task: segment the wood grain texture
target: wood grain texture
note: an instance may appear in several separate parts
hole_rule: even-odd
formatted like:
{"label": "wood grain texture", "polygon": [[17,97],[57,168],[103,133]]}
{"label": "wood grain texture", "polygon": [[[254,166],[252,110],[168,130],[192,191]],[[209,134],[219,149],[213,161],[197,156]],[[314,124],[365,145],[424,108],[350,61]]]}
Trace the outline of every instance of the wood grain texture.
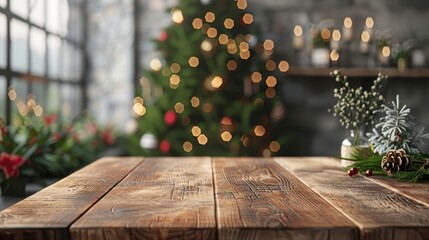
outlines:
{"label": "wood grain texture", "polygon": [[276,162],[292,172],[301,180],[356,223],[361,227],[361,239],[411,239],[415,240],[424,239],[429,239],[429,209],[428,207],[405,196],[382,186],[362,176],[348,177],[341,169],[339,161],[325,157],[308,157],[304,158],[275,158]]}
{"label": "wood grain texture", "polygon": [[117,158],[105,158],[94,162],[78,171],[16,204],[0,212],[0,239],[5,240],[33,239],[37,240],[54,239],[69,239],[69,233],[68,228],[74,221],[128,174],[133,169],[142,162],[142,158],[122,158],[119,162]]}
{"label": "wood grain texture", "polygon": [[215,158],[213,162],[214,166],[215,188],[217,207],[217,218],[219,233],[219,239],[358,239],[358,227],[290,173],[276,163],[272,159],[254,158]]}
{"label": "wood grain texture", "polygon": [[216,235],[215,208],[214,201],[212,171],[211,159],[207,157],[193,158],[148,158],[126,178],[119,184],[83,216],[71,227],[72,238],[85,240],[110,239],[214,239]]}

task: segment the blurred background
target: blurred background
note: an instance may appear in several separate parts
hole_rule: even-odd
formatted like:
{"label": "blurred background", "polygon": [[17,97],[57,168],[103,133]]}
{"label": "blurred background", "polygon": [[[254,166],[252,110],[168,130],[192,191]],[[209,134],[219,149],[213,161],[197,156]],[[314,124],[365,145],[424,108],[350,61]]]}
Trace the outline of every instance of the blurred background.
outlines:
{"label": "blurred background", "polygon": [[[252,13],[253,23],[259,25],[258,41],[271,40],[276,44],[272,59],[288,61],[287,70],[277,74],[278,94],[285,109],[280,133],[288,138],[282,145],[282,155],[338,155],[340,142],[349,134],[328,111],[335,102],[333,95],[335,81],[328,74],[333,69],[337,67],[359,84],[364,85],[371,82],[379,72],[390,75],[383,91],[386,99],[393,100],[396,94],[400,94],[402,102],[410,107],[418,125],[428,126],[429,116],[427,109],[429,90],[429,74],[427,59],[429,55],[429,32],[426,25],[429,20],[429,2],[422,0],[321,0],[317,1],[307,0],[247,0],[245,10]],[[11,100],[19,98],[26,99],[28,95],[34,96],[44,113],[57,113],[70,118],[80,115],[85,108],[99,123],[114,126],[118,131],[126,134],[133,133],[136,127],[133,100],[142,89],[141,80],[143,70],[151,68],[152,59],[162,58],[153,39],[159,39],[163,29],[172,24],[171,11],[180,1],[173,0],[0,0],[0,117],[11,123],[20,111]],[[318,47],[329,49],[316,54]],[[211,0],[200,0],[207,5]],[[316,41],[320,34],[322,44]]]}

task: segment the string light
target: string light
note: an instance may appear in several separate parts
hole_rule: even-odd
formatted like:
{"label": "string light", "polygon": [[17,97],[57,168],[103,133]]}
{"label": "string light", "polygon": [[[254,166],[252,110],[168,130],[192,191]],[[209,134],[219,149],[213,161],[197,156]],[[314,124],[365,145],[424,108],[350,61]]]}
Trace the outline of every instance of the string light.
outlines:
{"label": "string light", "polygon": [[333,49],[330,54],[330,57],[331,61],[336,62],[339,60],[339,56],[340,56],[337,50],[335,49]]}
{"label": "string light", "polygon": [[225,131],[221,133],[221,137],[223,141],[228,142],[232,139],[232,135],[229,131]]}
{"label": "string light", "polygon": [[195,18],[192,23],[193,28],[199,30],[197,29],[201,29],[203,25],[203,22],[201,18]]}
{"label": "string light", "polygon": [[332,33],[332,39],[335,41],[340,41],[341,37],[341,32],[337,29],[335,29]]}
{"label": "string light", "polygon": [[224,25],[226,29],[232,29],[234,27],[234,23],[233,19],[229,18],[227,18],[226,20],[225,18]]}
{"label": "string light", "polygon": [[223,45],[227,43],[228,41],[228,36],[225,34],[220,34],[218,39],[219,43]]}
{"label": "string light", "polygon": [[243,10],[247,8],[247,1],[245,0],[238,0],[237,3],[237,5],[238,9]]}
{"label": "string light", "polygon": [[199,106],[200,102],[199,98],[195,96],[194,95],[191,99],[191,103],[192,107],[196,108],[197,107]]}
{"label": "string light", "polygon": [[269,87],[269,88],[266,89],[265,94],[267,98],[274,98],[276,94],[276,92],[274,88]]}
{"label": "string light", "polygon": [[365,23],[366,27],[369,28],[373,28],[374,24],[374,21],[372,17],[367,17]]}
{"label": "string light", "polygon": [[208,23],[212,23],[215,19],[215,14],[212,12],[207,12],[205,15],[205,19]]}
{"label": "string light", "polygon": [[193,56],[189,58],[188,62],[191,67],[197,67],[199,64],[199,59],[197,57]]}
{"label": "string light", "polygon": [[191,152],[193,148],[193,146],[191,142],[187,141],[185,141],[183,145],[183,150],[186,152]]}
{"label": "string light", "polygon": [[255,135],[259,137],[263,136],[265,133],[265,128],[261,125],[257,125],[256,127],[255,125],[254,131]]}
{"label": "string light", "polygon": [[243,52],[239,52],[241,53],[239,54],[241,59],[246,60],[250,58],[250,52],[248,51],[241,51]]}
{"label": "string light", "polygon": [[273,76],[268,76],[266,80],[266,85],[269,87],[274,87],[277,83],[277,79]]}
{"label": "string light", "polygon": [[361,35],[361,38],[362,42],[367,43],[368,43],[370,39],[370,35],[368,31],[364,30]]}
{"label": "string light", "polygon": [[278,152],[280,149],[280,144],[276,141],[272,141],[269,146],[270,151],[273,152]]}
{"label": "string light", "polygon": [[351,18],[350,17],[346,17],[344,20],[344,26],[347,28],[351,28],[353,23]]}
{"label": "string light", "polygon": [[203,134],[202,134],[200,135],[199,135],[197,139],[199,143],[199,144],[204,145],[208,142],[208,138]]}
{"label": "string light", "polygon": [[229,71],[233,71],[236,70],[237,66],[237,65],[236,61],[232,60],[229,60],[227,63],[227,68]]}
{"label": "string light", "polygon": [[206,113],[210,113],[213,109],[213,105],[210,103],[204,103],[203,107],[203,111]]}
{"label": "string light", "polygon": [[294,30],[294,35],[297,37],[301,37],[303,33],[303,30],[301,26],[299,25],[297,25],[295,26],[293,32]]}
{"label": "string light", "polygon": [[271,40],[270,39],[266,39],[263,44],[264,50],[267,51],[272,51],[274,48],[274,42]]}
{"label": "string light", "polygon": [[180,82],[180,76],[179,76],[175,74],[173,74],[172,76],[171,74],[170,80],[170,84],[174,85],[178,85]]}
{"label": "string light", "polygon": [[34,114],[39,117],[42,116],[43,112],[43,108],[39,105],[37,105],[33,107]]}
{"label": "string light", "polygon": [[184,110],[184,104],[179,102],[177,103],[176,103],[174,107],[177,114],[178,113],[182,113]]}
{"label": "string light", "polygon": [[265,65],[267,70],[270,71],[274,71],[276,68],[276,63],[272,60],[271,59],[267,61]]}
{"label": "string light", "polygon": [[243,41],[243,42],[240,43],[239,46],[240,51],[244,51],[245,53],[245,51],[249,51],[249,45],[248,43]]}
{"label": "string light", "polygon": [[177,9],[173,10],[172,14],[172,18],[173,22],[178,23],[176,24],[181,24],[183,22],[184,18],[181,10],[180,9]]}
{"label": "string light", "polygon": [[223,83],[223,79],[219,76],[215,76],[212,80],[211,83],[212,87],[216,89],[220,87]]}
{"label": "string light", "polygon": [[8,94],[9,99],[12,101],[16,100],[17,96],[17,94],[13,87],[9,87]]}
{"label": "string light", "polygon": [[228,53],[233,54],[235,54],[237,52],[237,48],[236,45],[235,40],[231,39],[229,39],[227,43],[227,49]]}
{"label": "string light", "polygon": [[157,58],[155,58],[151,60],[150,63],[150,68],[154,71],[160,71],[162,66],[161,61]]}
{"label": "string light", "polygon": [[259,83],[262,79],[262,74],[259,72],[253,72],[251,76],[252,82],[257,83]]}
{"label": "string light", "polygon": [[242,18],[244,23],[248,25],[252,24],[253,20],[253,15],[249,13],[245,13],[247,14],[244,14],[243,18]]}
{"label": "string light", "polygon": [[179,73],[181,69],[180,65],[177,63],[173,63],[170,67],[171,72],[175,74]]}
{"label": "string light", "polygon": [[200,47],[201,47],[202,50],[207,52],[211,51],[213,47],[210,41],[206,40],[203,40]]}
{"label": "string light", "polygon": [[137,115],[142,116],[146,113],[146,108],[142,105],[144,104],[139,103],[135,103],[133,106],[133,110]]}
{"label": "string light", "polygon": [[142,97],[138,96],[134,98],[133,103],[136,104],[134,103],[139,103],[143,105],[144,103],[144,101]]}
{"label": "string light", "polygon": [[244,135],[241,137],[241,141],[244,147],[248,147],[250,144],[250,138],[248,136]]}
{"label": "string light", "polygon": [[191,130],[191,132],[194,137],[199,137],[197,136],[201,135],[202,131],[201,130],[198,126],[193,126]]}
{"label": "string light", "polygon": [[382,55],[385,57],[389,57],[391,53],[390,48],[388,46],[384,46],[382,49]]}
{"label": "string light", "polygon": [[323,30],[322,28],[321,35],[324,41],[325,40],[329,40],[331,36],[331,34],[330,30],[329,30],[326,28],[324,28]]}
{"label": "string light", "polygon": [[289,69],[289,64],[288,62],[283,60],[282,62],[281,60],[278,66],[279,70],[282,72],[287,72]]}
{"label": "string light", "polygon": [[256,98],[254,102],[254,105],[258,107],[259,106],[263,106],[264,104],[264,100],[260,98]]}
{"label": "string light", "polygon": [[211,38],[215,38],[217,35],[217,29],[213,27],[210,27],[207,31],[207,36]]}

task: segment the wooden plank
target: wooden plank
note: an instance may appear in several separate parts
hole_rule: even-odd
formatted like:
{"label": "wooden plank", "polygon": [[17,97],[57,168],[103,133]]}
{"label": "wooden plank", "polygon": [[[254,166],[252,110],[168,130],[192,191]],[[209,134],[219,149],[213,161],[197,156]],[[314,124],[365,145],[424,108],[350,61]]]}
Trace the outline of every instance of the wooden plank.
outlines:
{"label": "wooden plank", "polygon": [[148,158],[126,178],[93,207],[71,227],[72,238],[86,240],[111,239],[215,239],[216,229],[211,159],[207,157],[181,158],[169,158]]}
{"label": "wooden plank", "polygon": [[339,161],[330,158],[316,157],[292,158],[276,158],[275,160],[281,165],[292,172],[301,180],[356,223],[360,226],[362,239],[411,239],[415,240],[424,239],[428,239],[429,233],[429,207],[406,197],[403,195],[382,186],[362,176],[348,177],[341,169]]}
{"label": "wooden plank", "polygon": [[261,158],[215,158],[213,161],[214,165],[215,187],[217,206],[217,218],[219,233],[219,239],[358,239],[358,227],[328,203],[301,182],[294,176],[269,158],[265,159]]}
{"label": "wooden plank", "polygon": [[129,172],[142,162],[142,158],[126,158],[122,159],[114,158],[105,158],[98,160],[65,178],[8,208],[0,212],[0,239],[4,240],[33,239],[37,240],[46,239],[69,239],[69,233],[68,228],[74,221],[128,174]]}

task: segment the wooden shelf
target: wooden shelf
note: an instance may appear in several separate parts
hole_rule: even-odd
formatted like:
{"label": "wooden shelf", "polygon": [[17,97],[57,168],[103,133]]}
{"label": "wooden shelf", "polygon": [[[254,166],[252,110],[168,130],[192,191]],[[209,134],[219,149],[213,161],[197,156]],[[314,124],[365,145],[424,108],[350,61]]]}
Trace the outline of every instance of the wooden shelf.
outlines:
{"label": "wooden shelf", "polygon": [[429,78],[429,69],[411,69],[399,70],[396,68],[343,68],[339,67],[331,68],[323,68],[301,67],[291,67],[285,74],[288,76],[316,77],[329,77],[331,72],[336,69],[341,70],[342,74],[351,77],[376,77],[380,73],[392,78],[392,77],[403,78]]}

